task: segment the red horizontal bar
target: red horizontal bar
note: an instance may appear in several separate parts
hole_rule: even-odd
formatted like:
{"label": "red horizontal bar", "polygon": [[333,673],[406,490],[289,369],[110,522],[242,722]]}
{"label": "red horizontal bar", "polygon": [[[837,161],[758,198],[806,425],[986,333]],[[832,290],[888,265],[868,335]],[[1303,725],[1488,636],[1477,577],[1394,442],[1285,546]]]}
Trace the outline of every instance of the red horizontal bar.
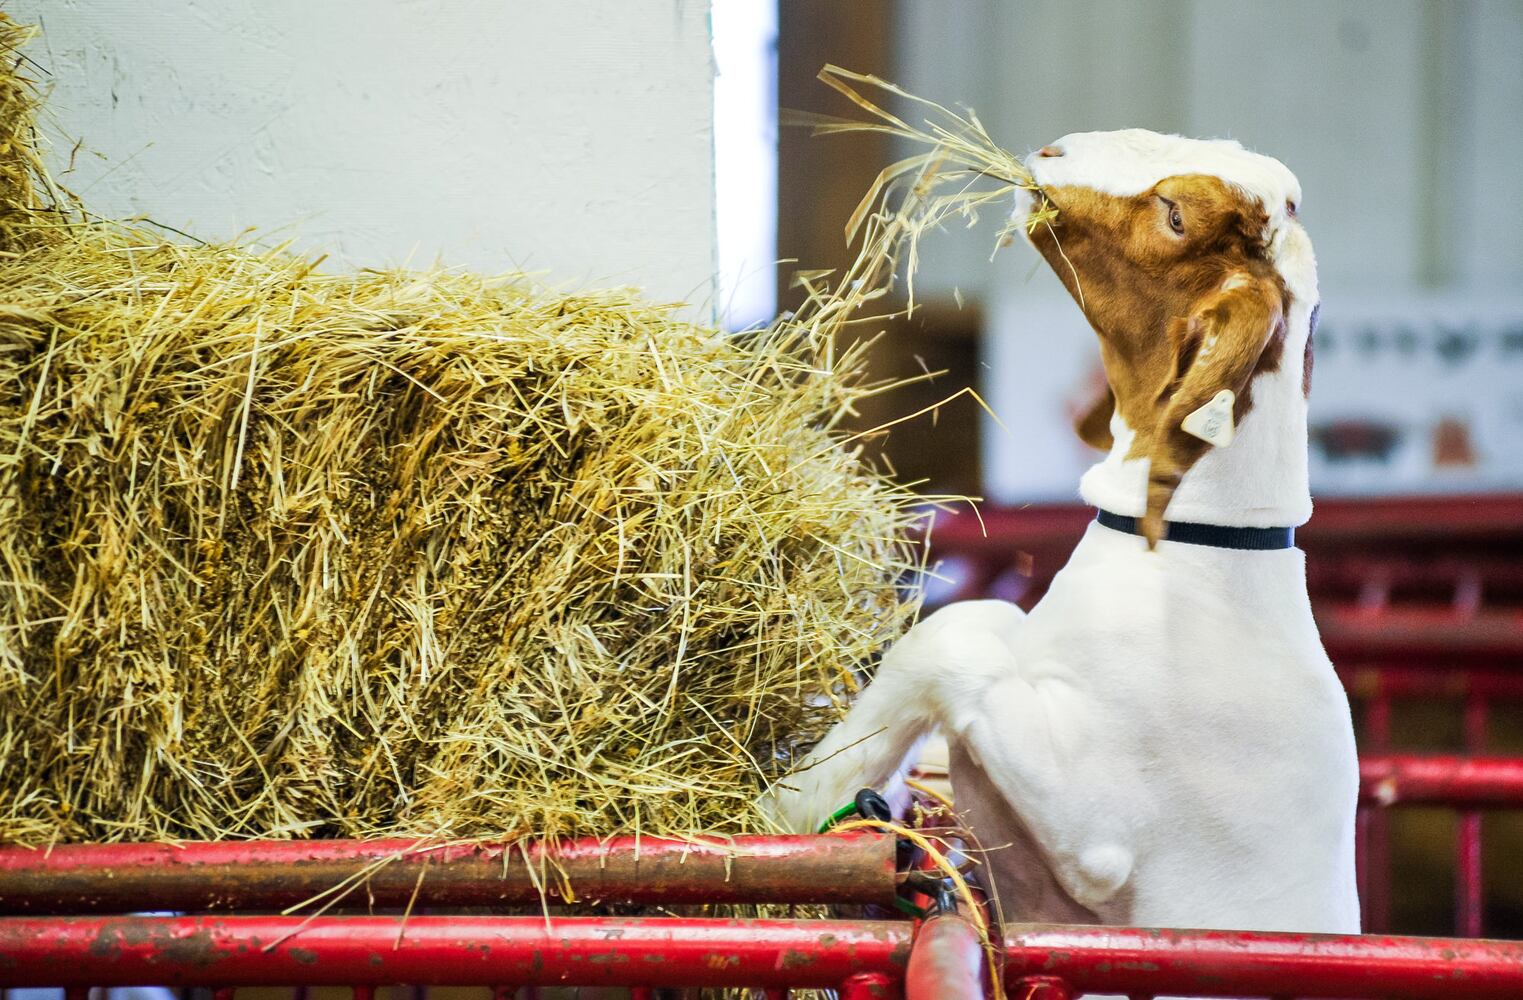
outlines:
{"label": "red horizontal bar", "polygon": [[962,508],[953,512],[938,512],[930,532],[932,551],[941,557],[957,552],[992,553],[1060,545],[1072,548],[1095,516],[1094,508],[1078,505],[1034,505],[1016,508],[987,506],[979,506],[977,513]]}
{"label": "red horizontal bar", "polygon": [[1370,805],[1439,805],[1460,808],[1508,807],[1523,808],[1523,758],[1502,758],[1443,756],[1387,755],[1360,758],[1361,800]]}
{"label": "red horizontal bar", "polygon": [[[1360,543],[1375,539],[1490,539],[1501,536],[1523,537],[1523,494],[1494,494],[1488,495],[1318,499],[1313,519],[1297,530],[1298,541],[1315,545]],[[1094,517],[1094,508],[1075,504],[1039,504],[1020,507],[981,506],[976,514],[966,510],[938,514],[932,533],[933,547],[940,556],[952,551],[1001,551],[1012,547],[1048,544],[1064,538],[1076,539]]]}
{"label": "red horizontal bar", "polygon": [[[657,918],[568,918],[429,917],[359,917],[0,918],[0,968],[12,986],[388,984],[461,985],[503,982],[531,985],[787,986],[829,988],[866,973],[901,979],[910,956],[911,924],[897,921],[802,921]],[[1398,995],[1414,998],[1494,998],[1523,996],[1523,942],[1034,925],[1016,928],[1005,942],[1007,983],[1032,975],[1060,977],[1081,991],[1208,996],[1236,995],[1330,997]]]}
{"label": "red horizontal bar", "polygon": [[125,912],[150,907],[163,910],[276,909],[299,904],[349,881],[368,866],[383,860],[354,891],[349,905],[529,905],[576,900],[610,903],[892,903],[895,895],[894,837],[874,832],[860,831],[822,836],[750,836],[698,841],[621,837],[517,845],[494,843],[428,844],[419,840],[190,842],[175,844],[64,845],[45,850],[14,846],[0,847],[0,913],[60,913]]}
{"label": "red horizontal bar", "polygon": [[1355,658],[1363,660],[1386,658],[1423,659],[1456,656],[1482,657],[1495,663],[1509,657],[1523,657],[1523,610],[1501,609],[1462,613],[1448,606],[1392,608],[1371,612],[1352,606],[1339,606],[1316,602],[1314,607],[1319,630],[1330,656],[1340,663]]}
{"label": "red horizontal bar", "polygon": [[1032,925],[1007,936],[1005,974],[1008,984],[1030,975],[1058,976],[1080,991],[1111,992],[1136,995],[1350,997],[1391,996],[1474,1000],[1523,997],[1523,942],[1464,939],[1358,936]]}
{"label": "red horizontal bar", "polygon": [[751,920],[660,918],[568,918],[445,916],[388,917],[324,917],[232,916],[152,918],[144,917],[0,918],[0,973],[8,986],[161,985],[175,986],[332,985],[356,984],[477,985],[488,984],[710,987],[730,986],[834,988],[861,972],[901,977],[910,953],[911,923],[897,921]]}
{"label": "red horizontal bar", "polygon": [[1444,540],[1459,539],[1490,539],[1501,536],[1523,537],[1523,492],[1473,495],[1338,498],[1318,498],[1312,519],[1298,531],[1298,536],[1320,543],[1342,543],[1395,538]]}
{"label": "red horizontal bar", "polygon": [[1523,700],[1523,669],[1517,670],[1470,668],[1452,668],[1439,665],[1430,667],[1398,666],[1374,666],[1340,669],[1338,673],[1349,693],[1357,698],[1372,698],[1383,695],[1394,698],[1437,698],[1458,699],[1473,695],[1486,700]]}

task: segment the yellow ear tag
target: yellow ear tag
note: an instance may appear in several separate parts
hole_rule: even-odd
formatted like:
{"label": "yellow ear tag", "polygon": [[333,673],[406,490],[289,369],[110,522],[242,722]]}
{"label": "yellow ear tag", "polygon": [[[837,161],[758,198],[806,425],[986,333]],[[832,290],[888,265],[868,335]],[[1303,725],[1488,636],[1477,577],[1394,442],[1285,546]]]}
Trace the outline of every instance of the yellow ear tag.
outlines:
{"label": "yellow ear tag", "polygon": [[1235,394],[1231,389],[1223,389],[1204,405],[1184,418],[1181,425],[1182,430],[1217,447],[1225,447],[1231,444],[1235,435],[1233,413]]}

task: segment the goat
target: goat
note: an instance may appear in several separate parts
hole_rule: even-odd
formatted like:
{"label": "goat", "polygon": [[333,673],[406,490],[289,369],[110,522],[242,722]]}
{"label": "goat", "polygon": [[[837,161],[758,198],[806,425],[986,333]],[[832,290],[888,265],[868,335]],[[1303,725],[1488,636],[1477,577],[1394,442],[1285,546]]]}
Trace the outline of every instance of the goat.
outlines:
{"label": "goat", "polygon": [[1319,301],[1315,256],[1298,214],[1301,187],[1283,164],[1231,142],[1127,131],[1070,134],[1027,158],[1041,193],[1022,193],[1015,214],[1024,220],[1044,196],[1059,210],[1053,223],[1033,226],[1027,238],[1062,280],[1098,336],[1110,392],[1079,424],[1106,456],[1080,480],[1080,494],[1100,512],[1043,598],[1029,614],[999,600],[959,602],[928,616],[892,647],[846,717],[764,802],[785,826],[810,831],[860,786],[889,783],[933,727],[946,736],[956,809],[984,851],[985,873],[1008,920],[1356,933],[1359,927],[1353,844],[1359,773],[1347,698],[1321,645],[1306,592],[1304,555],[1293,546],[1293,528],[1310,517],[1306,422],[1312,338]]}

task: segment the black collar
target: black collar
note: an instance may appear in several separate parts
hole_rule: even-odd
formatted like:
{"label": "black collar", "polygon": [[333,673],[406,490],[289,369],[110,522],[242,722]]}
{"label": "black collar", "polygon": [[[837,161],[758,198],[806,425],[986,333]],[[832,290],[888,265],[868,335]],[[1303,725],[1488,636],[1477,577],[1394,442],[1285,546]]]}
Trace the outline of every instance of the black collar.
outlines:
{"label": "black collar", "polygon": [[[1238,527],[1175,521],[1165,521],[1164,539],[1181,543],[1242,550],[1275,550],[1294,547],[1294,527],[1274,527],[1264,528]],[[1100,508],[1097,512],[1097,521],[1103,526],[1122,532],[1135,535],[1139,534],[1137,517],[1119,515]]]}

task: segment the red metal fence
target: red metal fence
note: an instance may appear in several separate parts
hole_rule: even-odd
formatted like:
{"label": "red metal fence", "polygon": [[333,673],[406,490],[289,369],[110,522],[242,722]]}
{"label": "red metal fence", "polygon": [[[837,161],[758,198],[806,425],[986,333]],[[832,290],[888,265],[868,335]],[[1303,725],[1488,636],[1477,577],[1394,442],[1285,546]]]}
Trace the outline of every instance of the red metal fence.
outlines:
{"label": "red metal fence", "polygon": [[[226,989],[256,985],[357,985],[359,998],[378,985],[401,983],[435,986],[494,983],[497,998],[524,986],[729,987],[840,989],[842,998],[982,996],[984,976],[977,940],[961,917],[932,917],[916,935],[910,922],[857,920],[736,920],[665,918],[563,918],[472,916],[372,917],[162,917],[6,918],[0,921],[0,960],[8,984],[75,986],[156,983]],[[1003,981],[1011,996],[1063,997],[1086,991],[1119,992],[1136,998],[1168,993],[1183,996],[1515,998],[1523,994],[1523,943],[1366,936],[1328,936],[1210,931],[1153,931],[1127,928],[1033,926],[1012,928],[1003,941]]]}
{"label": "red metal fence", "polygon": [[[643,997],[653,988],[751,987],[777,1000],[792,988],[836,988],[844,1000],[984,996],[988,982],[982,943],[974,925],[953,911],[924,920],[749,920],[682,917],[508,916],[409,912],[426,902],[431,908],[523,903],[540,897],[529,880],[556,869],[539,847],[325,842],[85,846],[43,851],[0,847],[0,908],[19,916],[0,916],[0,984],[65,987],[76,1000],[91,986],[155,984],[215,989],[226,1000],[234,987],[348,985],[364,1000],[381,985],[437,986],[490,984],[497,999],[526,987],[561,985],[624,987]],[[1523,997],[1523,942],[1050,926],[1011,926],[998,944],[1000,978],[1011,996],[1061,998],[1088,990],[1146,996]],[[809,837],[740,838],[727,845],[653,841],[573,842],[561,868],[575,884],[608,900],[846,901],[881,904],[895,895],[894,838],[868,832]],[[1482,804],[1523,804],[1523,771],[1513,762],[1439,762],[1395,757],[1367,763],[1365,794],[1392,805],[1440,798]],[[209,907],[260,908],[307,900],[315,912],[347,890],[393,912],[377,914],[123,916],[79,913],[177,902]]]}

